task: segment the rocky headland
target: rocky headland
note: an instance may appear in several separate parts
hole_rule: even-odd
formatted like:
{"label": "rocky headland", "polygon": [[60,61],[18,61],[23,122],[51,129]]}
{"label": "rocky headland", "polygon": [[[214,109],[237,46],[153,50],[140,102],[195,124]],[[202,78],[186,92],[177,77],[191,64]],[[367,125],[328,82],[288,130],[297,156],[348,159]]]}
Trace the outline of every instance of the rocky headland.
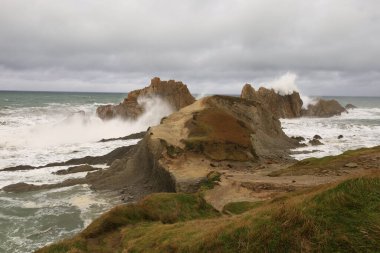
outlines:
{"label": "rocky headland", "polygon": [[[138,103],[139,98],[158,96],[170,103],[176,111],[161,120],[160,125],[152,126],[145,132],[121,138],[142,138],[137,145],[121,148],[101,157],[88,157],[50,165],[80,165],[58,172],[62,174],[89,171],[85,178],[64,181],[58,184],[37,186],[21,183],[2,188],[7,191],[18,192],[47,189],[85,183],[95,190],[106,190],[116,192],[126,204],[118,206],[103,215],[75,237],[46,247],[36,252],[301,252],[359,249],[365,247],[370,251],[380,246],[377,239],[380,235],[378,218],[380,199],[380,147],[350,151],[338,156],[296,161],[290,157],[291,149],[301,146],[305,139],[301,136],[290,138],[283,132],[279,118],[292,118],[305,116],[328,117],[342,113],[341,106],[333,101],[321,100],[307,109],[302,109],[303,102],[297,92],[287,95],[281,95],[272,90],[261,88],[256,92],[249,84],[244,86],[241,97],[214,95],[195,101],[184,84],[173,81],[166,82],[154,77],[149,87],[130,93],[122,104],[99,107],[98,114],[103,120],[115,117],[136,118],[144,111]],[[106,169],[97,169],[91,166],[105,161],[110,166]],[[7,169],[33,169],[33,166],[24,165]],[[322,144],[316,134],[313,139],[313,145]],[[353,221],[360,230],[351,230]],[[116,138],[101,141],[120,140]]]}

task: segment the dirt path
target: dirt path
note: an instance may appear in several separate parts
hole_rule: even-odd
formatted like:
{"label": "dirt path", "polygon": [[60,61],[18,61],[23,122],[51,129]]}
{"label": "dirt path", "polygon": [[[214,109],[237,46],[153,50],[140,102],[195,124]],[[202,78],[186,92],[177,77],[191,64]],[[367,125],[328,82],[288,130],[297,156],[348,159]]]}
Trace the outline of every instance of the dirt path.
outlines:
{"label": "dirt path", "polygon": [[[299,171],[296,163],[291,170],[287,169],[294,164],[267,164],[256,168],[248,167],[220,168],[217,171],[222,174],[220,183],[205,193],[205,199],[217,209],[222,210],[225,204],[232,202],[248,201],[252,202],[274,198],[280,194],[306,188],[343,180],[354,176],[358,176],[368,174],[375,170],[380,170],[380,153],[375,148],[374,152],[368,153],[369,152],[355,154],[354,156],[336,156],[339,158],[327,163],[316,170],[310,169],[309,171],[305,170],[304,166],[299,166]],[[280,171],[279,176],[268,176]]]}

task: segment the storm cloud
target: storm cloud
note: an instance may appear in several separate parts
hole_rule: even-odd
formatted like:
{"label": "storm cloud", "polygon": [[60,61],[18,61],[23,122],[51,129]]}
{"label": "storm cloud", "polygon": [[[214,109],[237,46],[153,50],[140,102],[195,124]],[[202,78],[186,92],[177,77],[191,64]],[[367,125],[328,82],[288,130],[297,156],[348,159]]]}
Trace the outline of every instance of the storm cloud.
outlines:
{"label": "storm cloud", "polygon": [[0,0],[0,89],[15,90],[121,91],[125,92],[146,85],[151,77],[159,76],[163,79],[175,79],[184,81],[193,93],[239,93],[244,83],[251,83],[255,86],[269,82],[288,72],[298,75],[297,84],[302,92],[309,95],[380,95],[380,0],[318,0],[314,1],[294,0],[235,0],[184,0],[180,1],[168,0],[67,0],[63,1],[41,0]]}

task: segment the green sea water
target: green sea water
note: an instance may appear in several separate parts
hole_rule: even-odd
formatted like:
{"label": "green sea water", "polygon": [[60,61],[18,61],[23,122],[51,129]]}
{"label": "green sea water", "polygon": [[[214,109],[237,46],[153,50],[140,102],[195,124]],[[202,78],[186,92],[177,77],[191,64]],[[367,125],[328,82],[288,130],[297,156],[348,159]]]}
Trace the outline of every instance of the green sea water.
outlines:
{"label": "green sea water", "polygon": [[0,108],[8,107],[40,107],[47,106],[53,104],[73,104],[71,105],[89,104],[98,103],[96,104],[119,103],[126,97],[127,93],[102,93],[80,92],[42,92],[20,91],[0,91]]}

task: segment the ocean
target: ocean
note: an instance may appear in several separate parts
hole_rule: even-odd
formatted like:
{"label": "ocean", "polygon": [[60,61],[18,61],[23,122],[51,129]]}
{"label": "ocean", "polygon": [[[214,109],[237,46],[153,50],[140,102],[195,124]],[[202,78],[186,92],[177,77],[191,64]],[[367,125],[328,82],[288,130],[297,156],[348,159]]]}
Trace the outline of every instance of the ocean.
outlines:
{"label": "ocean", "polygon": [[[7,185],[22,182],[39,185],[61,182],[66,179],[85,176],[86,172],[64,175],[51,174],[58,170],[70,167],[64,166],[21,171],[1,171],[5,168],[20,165],[26,165],[39,166],[54,162],[62,162],[72,158],[80,158],[86,156],[98,156],[103,155],[119,147],[136,144],[138,140],[122,140],[107,142],[98,142],[104,138],[115,138],[146,130],[149,126],[158,124],[163,117],[171,113],[168,108],[164,109],[158,105],[159,101],[147,102],[147,112],[136,121],[129,121],[113,120],[104,122],[96,116],[96,109],[99,105],[120,103],[127,94],[94,93],[40,92],[20,92],[0,91],[0,185],[0,189]],[[91,191],[87,185],[74,186],[50,190],[13,194],[0,191],[0,252],[31,252],[35,249],[57,240],[65,238],[78,232],[86,226],[95,218],[120,201],[118,197],[112,196],[107,193]],[[101,164],[95,167],[106,167]]]}
{"label": "ocean", "polygon": [[[113,120],[104,122],[97,117],[95,111],[99,105],[120,103],[127,94],[119,93],[18,92],[0,92],[0,188],[10,184],[21,182],[37,184],[45,184],[56,183],[72,177],[84,177],[86,173],[78,173],[64,176],[51,173],[68,167],[64,166],[13,172],[1,171],[7,167],[21,165],[38,166],[53,162],[60,162],[89,155],[96,156],[103,155],[118,147],[136,144],[139,140],[97,142],[104,138],[115,138],[142,131],[153,125],[158,124],[161,118],[171,113],[169,109],[162,109],[159,101],[147,103],[147,112],[136,121]],[[113,196],[106,192],[92,192],[87,185],[74,186],[50,190],[13,194],[0,191],[0,252],[30,252],[47,244],[77,233],[103,212],[120,201],[118,197]],[[359,107],[341,115],[326,119],[315,118],[281,119],[284,132],[290,136],[302,136],[306,138],[306,142],[316,134],[322,137],[323,146],[298,148],[293,156],[297,159],[339,154],[345,150],[380,145],[380,97],[333,97],[343,105],[350,103]],[[338,140],[338,135],[344,136]]]}
{"label": "ocean", "polygon": [[[352,104],[358,108],[348,110],[348,113],[342,113],[342,115],[329,118],[308,118],[286,119],[281,119],[281,124],[284,132],[289,136],[301,136],[306,139],[305,143],[312,139],[314,135],[318,135],[322,137],[321,142],[325,145],[317,146],[310,146],[294,149],[297,153],[292,156],[298,160],[313,157],[321,157],[329,155],[337,155],[347,150],[380,145],[380,97],[320,97],[324,99],[336,99],[341,105]],[[340,134],[344,138],[337,139]],[[302,153],[302,151],[306,151],[311,153]]]}

